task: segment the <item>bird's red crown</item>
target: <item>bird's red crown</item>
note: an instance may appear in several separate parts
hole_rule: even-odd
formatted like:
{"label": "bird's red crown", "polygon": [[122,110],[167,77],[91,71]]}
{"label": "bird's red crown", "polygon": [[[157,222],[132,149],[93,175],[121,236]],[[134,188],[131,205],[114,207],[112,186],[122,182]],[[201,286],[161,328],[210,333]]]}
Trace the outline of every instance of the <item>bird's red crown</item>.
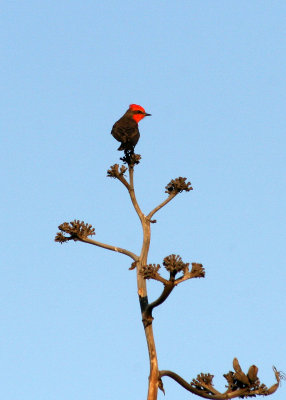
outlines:
{"label": "bird's red crown", "polygon": [[139,105],[133,104],[132,103],[129,107],[129,109],[134,111],[138,110],[144,112],[145,114],[145,109]]}

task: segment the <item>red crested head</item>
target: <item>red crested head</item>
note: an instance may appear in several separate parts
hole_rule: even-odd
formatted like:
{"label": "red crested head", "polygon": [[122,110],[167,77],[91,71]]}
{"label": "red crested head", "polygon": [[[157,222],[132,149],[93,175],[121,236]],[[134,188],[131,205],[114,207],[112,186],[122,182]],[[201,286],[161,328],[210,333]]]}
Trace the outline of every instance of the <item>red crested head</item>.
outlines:
{"label": "red crested head", "polygon": [[129,109],[132,113],[133,114],[132,117],[137,123],[141,120],[146,116],[150,116],[151,114],[146,113],[144,108],[139,105],[133,104],[132,103],[129,107]]}

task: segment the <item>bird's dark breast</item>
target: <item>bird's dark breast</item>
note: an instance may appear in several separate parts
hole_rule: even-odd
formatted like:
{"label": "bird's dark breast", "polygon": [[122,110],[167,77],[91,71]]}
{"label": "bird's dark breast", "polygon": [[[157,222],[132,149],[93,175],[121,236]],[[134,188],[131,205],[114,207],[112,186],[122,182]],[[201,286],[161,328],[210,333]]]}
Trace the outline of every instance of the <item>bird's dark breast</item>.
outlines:
{"label": "bird's dark breast", "polygon": [[113,126],[111,133],[115,139],[122,143],[128,145],[129,144],[134,147],[137,143],[139,139],[140,135],[138,127],[138,124],[133,120],[129,118],[128,119],[122,118],[116,122]]}

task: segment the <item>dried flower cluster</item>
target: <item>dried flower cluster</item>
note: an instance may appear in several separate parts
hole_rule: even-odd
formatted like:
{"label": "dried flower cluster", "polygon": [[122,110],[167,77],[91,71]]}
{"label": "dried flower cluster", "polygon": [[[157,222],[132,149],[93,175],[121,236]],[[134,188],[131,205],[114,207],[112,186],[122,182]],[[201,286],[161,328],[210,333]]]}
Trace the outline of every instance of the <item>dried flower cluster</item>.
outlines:
{"label": "dried flower cluster", "polygon": [[174,277],[178,272],[184,271],[183,272],[188,270],[189,263],[184,263],[179,255],[172,254],[164,258],[163,263],[163,264],[168,272],[169,271]]}
{"label": "dried flower cluster", "polygon": [[[70,222],[65,222],[58,226],[59,230],[61,231],[56,234],[55,241],[58,242],[62,243],[66,242],[70,240],[74,240],[74,241],[86,238],[89,236],[95,235],[95,229],[90,224],[84,223],[84,221],[75,220]],[[69,236],[65,236],[64,233],[71,235]]]}
{"label": "dried flower cluster", "polygon": [[164,192],[170,194],[175,192],[176,194],[181,192],[184,191],[188,192],[193,189],[190,182],[186,182],[186,180],[187,178],[180,177],[170,181],[165,188],[167,190]]}
{"label": "dried flower cluster", "polygon": [[214,375],[212,375],[208,373],[206,374],[202,373],[197,375],[197,378],[192,380],[191,385],[195,388],[201,391],[205,392],[209,394],[213,394],[212,388]]}
{"label": "dried flower cluster", "polygon": [[146,279],[154,279],[158,276],[158,272],[160,268],[160,265],[158,264],[148,264],[150,265],[145,265],[141,267],[140,274]]}
{"label": "dried flower cluster", "polygon": [[[153,279],[161,282],[165,285],[169,285],[170,283],[174,286],[188,279],[196,278],[200,278],[205,276],[205,271],[202,264],[196,263],[192,263],[192,268],[189,272],[189,263],[184,263],[179,255],[172,254],[164,258],[163,263],[166,270],[171,274],[168,281],[159,274],[160,264],[150,264],[141,266],[140,274],[146,279]],[[176,274],[180,272],[184,273],[175,279]]]}
{"label": "dried flower cluster", "polygon": [[193,278],[198,278],[205,277],[205,269],[204,269],[202,264],[198,263],[192,263],[192,268],[190,274],[191,274]]}
{"label": "dried flower cluster", "polygon": [[127,169],[124,165],[122,165],[119,170],[119,164],[115,164],[110,167],[110,168],[107,172],[107,176],[109,177],[116,178],[123,177]]}

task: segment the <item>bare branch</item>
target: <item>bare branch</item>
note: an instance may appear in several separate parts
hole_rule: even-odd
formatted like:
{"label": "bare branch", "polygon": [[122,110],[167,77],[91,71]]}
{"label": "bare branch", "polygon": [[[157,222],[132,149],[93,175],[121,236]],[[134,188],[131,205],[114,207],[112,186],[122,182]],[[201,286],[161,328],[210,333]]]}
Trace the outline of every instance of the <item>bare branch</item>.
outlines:
{"label": "bare branch", "polygon": [[193,190],[193,189],[190,182],[186,182],[186,178],[179,177],[170,181],[165,188],[166,188],[166,191],[164,192],[169,194],[168,198],[166,199],[160,204],[156,207],[148,214],[147,218],[150,220],[154,214],[158,211],[174,198],[177,194],[183,191],[187,191]]}
{"label": "bare branch", "polygon": [[144,218],[144,215],[140,208],[135,195],[134,186],[134,166],[131,164],[130,163],[128,170],[129,168],[129,183],[130,181],[129,187],[128,189],[131,200],[135,210],[141,221],[141,224]]}
{"label": "bare branch", "polygon": [[156,307],[162,304],[169,296],[175,287],[174,282],[170,281],[167,282],[169,283],[165,285],[163,290],[161,294],[158,298],[158,299],[153,302],[149,304],[146,311],[150,313],[152,313],[152,310]]}
{"label": "bare branch", "polygon": [[151,219],[156,212],[158,211],[173,199],[178,193],[174,192],[168,196],[167,199],[166,199],[160,204],[151,211],[147,216],[147,217],[150,221]]}
{"label": "bare branch", "polygon": [[126,167],[122,165],[119,171],[119,165],[117,164],[113,164],[107,172],[107,176],[110,177],[117,179],[123,183],[125,187],[129,190],[130,187],[128,183],[124,177],[124,175],[127,169]]}
{"label": "bare branch", "polygon": [[166,281],[166,284],[164,284],[164,288],[161,294],[158,298],[158,299],[151,303],[146,306],[144,310],[142,315],[143,317],[143,322],[145,327],[152,324],[153,319],[152,314],[153,309],[156,307],[160,305],[168,298],[175,286],[173,281],[169,280],[171,281]]}
{"label": "bare branch", "polygon": [[110,245],[96,241],[86,238],[81,238],[77,240],[84,242],[85,243],[87,243],[100,247],[113,251],[126,255],[133,259],[134,261],[138,261],[139,257],[134,253],[128,250],[115,246]]}

